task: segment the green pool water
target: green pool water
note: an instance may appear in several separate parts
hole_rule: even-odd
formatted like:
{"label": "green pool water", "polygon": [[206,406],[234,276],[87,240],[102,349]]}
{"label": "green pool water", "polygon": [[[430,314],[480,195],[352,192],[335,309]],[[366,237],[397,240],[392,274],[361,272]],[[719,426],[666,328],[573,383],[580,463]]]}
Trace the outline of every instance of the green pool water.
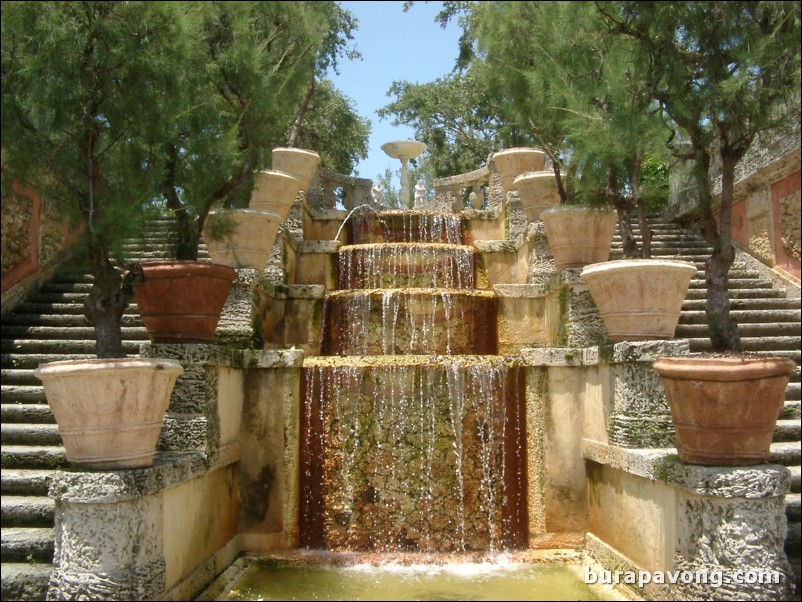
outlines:
{"label": "green pool water", "polygon": [[591,587],[585,584],[578,569],[563,565],[520,563],[464,563],[438,566],[426,565],[389,564],[377,566],[372,564],[359,564],[347,566],[288,566],[282,563],[262,561],[252,563],[218,600],[432,600],[437,601],[460,600],[612,600],[619,597],[604,597],[606,592]]}

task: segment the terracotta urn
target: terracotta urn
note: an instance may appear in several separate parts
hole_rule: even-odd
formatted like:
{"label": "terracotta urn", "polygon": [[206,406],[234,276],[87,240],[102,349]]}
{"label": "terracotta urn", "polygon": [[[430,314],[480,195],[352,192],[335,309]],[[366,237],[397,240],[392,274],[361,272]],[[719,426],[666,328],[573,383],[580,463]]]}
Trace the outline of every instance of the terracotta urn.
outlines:
{"label": "terracotta urn", "polygon": [[617,220],[615,212],[605,209],[597,209],[585,206],[561,205],[540,212],[540,218],[544,223],[549,246],[554,259],[555,267],[558,272],[567,268],[579,268],[594,263],[608,261]]}
{"label": "terracotta urn", "polygon": [[316,153],[309,150],[294,148],[273,148],[271,166],[273,170],[286,173],[300,180],[302,184],[300,189],[304,191],[307,189],[312,179],[319,169],[320,163],[320,156]]}
{"label": "terracotta urn", "polygon": [[146,281],[135,288],[135,299],[150,339],[154,343],[214,343],[217,326],[231,287],[237,275],[236,270],[229,266],[197,261],[143,262],[142,267]]}
{"label": "terracotta urn", "polygon": [[515,178],[524,173],[543,171],[545,167],[546,153],[540,149],[527,147],[513,147],[494,153],[488,161],[495,166],[495,170],[499,174],[504,192],[515,189],[514,182]]}
{"label": "terracotta urn", "polygon": [[70,360],[41,364],[33,373],[42,381],[47,401],[56,419],[69,462],[79,467],[97,470],[115,470],[145,468],[152,465],[163,420],[176,379],[184,372],[178,361],[166,359],[125,358],[113,359]]}
{"label": "terracotta urn", "polygon": [[676,433],[676,446],[681,461],[693,464],[729,466],[736,465],[752,465],[764,462],[768,456],[777,420],[783,404],[789,376],[796,366],[792,359],[781,357],[660,357],[652,364],[663,384]]}
{"label": "terracotta urn", "polygon": [[229,211],[210,212],[204,224],[203,236],[209,255],[214,263],[235,268],[249,268],[261,271],[265,269],[275,242],[278,229],[285,220],[280,215],[268,211],[252,209],[237,209]]}
{"label": "terracotta urn", "polygon": [[529,222],[540,220],[540,214],[545,210],[559,205],[560,198],[554,173],[549,171],[542,171],[538,172],[527,172],[515,177],[514,186],[518,190],[520,199]]}
{"label": "terracotta urn", "polygon": [[294,203],[299,190],[305,189],[303,182],[298,178],[282,171],[270,170],[265,170],[254,174],[254,186],[248,208],[271,212],[282,216],[282,221],[286,219]]}
{"label": "terracotta urn", "polygon": [[581,278],[587,285],[591,296],[601,316],[610,339],[614,342],[668,339],[673,338],[680,314],[682,304],[686,296],[691,279],[696,272],[695,265],[688,262],[653,259],[630,259],[603,262],[586,266],[581,273]]}

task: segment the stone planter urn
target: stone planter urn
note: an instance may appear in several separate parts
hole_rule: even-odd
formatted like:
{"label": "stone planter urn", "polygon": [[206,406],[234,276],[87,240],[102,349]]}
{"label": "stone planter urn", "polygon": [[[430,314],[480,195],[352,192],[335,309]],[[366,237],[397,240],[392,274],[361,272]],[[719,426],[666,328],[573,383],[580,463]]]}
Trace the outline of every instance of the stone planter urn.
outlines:
{"label": "stone planter urn", "polygon": [[286,219],[294,203],[299,191],[308,187],[308,182],[305,186],[300,179],[282,171],[270,170],[265,170],[254,174],[254,186],[249,203],[249,209],[266,211],[280,215],[282,220]]}
{"label": "stone planter urn", "polygon": [[653,259],[631,259],[611,261],[588,265],[581,272],[581,278],[587,285],[591,296],[598,309],[610,339],[614,342],[668,339],[673,338],[680,314],[682,303],[687,293],[691,278],[696,272],[695,265],[688,262]]}
{"label": "stone planter urn", "polygon": [[515,188],[514,183],[515,178],[526,172],[537,172],[545,170],[546,153],[538,148],[522,147],[513,147],[494,153],[487,162],[494,164],[496,172],[500,175],[501,184],[505,193]]}
{"label": "stone planter urn", "polygon": [[203,236],[209,255],[214,263],[231,267],[235,269],[248,268],[264,271],[275,243],[278,230],[285,218],[273,212],[253,209],[235,209],[230,211],[210,212],[204,223]]}
{"label": "stone planter urn", "polygon": [[584,206],[561,205],[541,212],[539,217],[544,223],[549,246],[554,259],[555,267],[558,272],[566,268],[578,268],[595,263],[608,261],[617,219],[615,212],[605,209],[597,209]]}
{"label": "stone planter urn", "polygon": [[309,150],[294,148],[274,148],[272,151],[272,160],[271,165],[273,170],[286,173],[298,179],[301,183],[300,190],[306,191],[312,179],[319,169],[320,163],[320,156],[316,153]]}
{"label": "stone planter urn", "polygon": [[42,381],[47,401],[56,419],[66,452],[67,460],[75,466],[95,470],[115,470],[145,468],[152,465],[164,415],[176,380],[184,371],[178,361],[166,359],[125,358],[121,359],[96,359],[60,361],[40,365],[33,373]]}
{"label": "stone planter urn", "polygon": [[554,173],[546,171],[526,172],[514,178],[514,186],[518,191],[523,208],[530,222],[539,220],[541,214],[544,210],[560,205],[560,198]]}
{"label": "stone planter urn", "polygon": [[792,359],[781,357],[723,357],[688,356],[684,357],[660,357],[652,364],[663,384],[676,433],[676,446],[681,461],[693,464],[724,466],[760,464],[767,459],[777,420],[783,404],[789,377],[796,365]]}
{"label": "stone planter urn", "polygon": [[154,343],[214,343],[215,331],[232,285],[237,275],[236,270],[229,266],[197,261],[165,261],[161,262],[146,262],[141,264],[146,281],[135,288],[135,299],[150,339]]}

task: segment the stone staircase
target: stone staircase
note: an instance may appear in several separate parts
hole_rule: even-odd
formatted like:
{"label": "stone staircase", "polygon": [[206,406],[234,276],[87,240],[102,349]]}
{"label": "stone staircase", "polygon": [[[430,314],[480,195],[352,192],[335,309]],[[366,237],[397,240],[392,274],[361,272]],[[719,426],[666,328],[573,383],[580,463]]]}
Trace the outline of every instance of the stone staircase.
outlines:
{"label": "stone staircase", "polygon": [[[2,319],[2,551],[2,600],[41,600],[45,598],[54,548],[54,503],[46,494],[53,470],[66,465],[65,453],[53,417],[46,403],[40,382],[32,374],[38,364],[56,360],[93,356],[93,330],[84,321],[82,301],[91,284],[91,278],[67,266]],[[749,266],[738,264],[731,272],[733,314],[741,325],[744,349],[786,355],[800,364],[800,298],[791,298]],[[700,271],[692,282],[676,335],[690,340],[692,351],[703,351],[709,348],[705,325],[703,264],[710,250],[700,238],[676,226],[652,220],[654,257],[676,258],[695,262]],[[800,374],[798,367],[787,389],[785,406],[777,427],[769,461],[787,465],[793,474],[792,488],[786,502],[789,530],[786,549],[799,576],[800,536]],[[128,249],[131,259],[156,260],[168,257],[164,245],[170,223],[161,221],[148,228],[141,241],[132,241]],[[126,313],[123,320],[127,354],[135,354],[148,337],[134,305]],[[620,257],[620,245],[616,242],[611,258]]]}
{"label": "stone staircase", "polygon": [[[786,390],[785,403],[778,420],[768,462],[784,465],[792,472],[791,491],[786,497],[786,514],[788,522],[788,533],[786,539],[786,552],[796,574],[798,591],[802,591],[800,587],[800,532],[800,493],[802,489],[800,481],[800,468],[802,464],[800,416],[800,338],[802,331],[800,320],[802,304],[799,296],[788,295],[790,291],[771,282],[769,270],[750,257],[740,256],[730,271],[731,315],[739,325],[743,350],[752,353],[762,353],[789,357],[797,363]],[[675,334],[677,338],[689,339],[691,352],[708,352],[713,348],[707,334],[704,265],[712,250],[701,237],[676,225],[652,217],[649,222],[653,233],[652,258],[675,259],[695,263],[698,270],[690,285]],[[617,233],[610,259],[623,257]],[[640,241],[637,227],[634,233]]]}
{"label": "stone staircase", "polygon": [[[54,549],[54,502],[47,495],[50,479],[55,469],[67,465],[65,451],[52,413],[47,405],[41,383],[32,373],[39,364],[53,361],[94,357],[94,330],[83,317],[83,301],[91,286],[92,279],[76,267],[64,264],[53,277],[2,318],[2,406],[0,439],[2,443],[2,600],[45,600]],[[151,224],[143,238],[127,245],[127,256],[134,260],[151,261],[169,258],[165,242],[169,236],[169,221],[158,221]],[[123,317],[124,351],[130,355],[138,354],[140,344],[149,339],[136,307],[132,304]]]}

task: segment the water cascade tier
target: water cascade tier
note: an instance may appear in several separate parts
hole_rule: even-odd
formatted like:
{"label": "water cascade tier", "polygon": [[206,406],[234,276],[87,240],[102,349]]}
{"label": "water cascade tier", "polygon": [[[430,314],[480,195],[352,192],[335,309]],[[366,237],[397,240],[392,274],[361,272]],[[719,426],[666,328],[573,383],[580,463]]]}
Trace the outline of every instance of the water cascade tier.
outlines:
{"label": "water cascade tier", "polygon": [[525,547],[527,530],[523,392],[523,373],[511,359],[498,355],[495,293],[476,289],[474,248],[466,243],[459,215],[432,212],[394,211],[357,215],[348,225],[348,243],[340,247],[338,290],[329,293],[325,301],[320,356],[304,360],[301,460],[301,544],[315,549],[391,552],[441,552],[492,551]]}
{"label": "water cascade tier", "polygon": [[447,289],[372,289],[352,291],[338,291],[328,297],[325,315],[322,355],[362,355],[437,354],[443,355],[484,354],[495,354],[497,350],[496,298],[494,292]]}
{"label": "water cascade tier", "polygon": [[475,288],[475,253],[472,247],[440,243],[375,243],[362,245],[349,245],[341,247],[339,254],[339,288],[348,290],[388,288],[449,288],[469,290]]}

